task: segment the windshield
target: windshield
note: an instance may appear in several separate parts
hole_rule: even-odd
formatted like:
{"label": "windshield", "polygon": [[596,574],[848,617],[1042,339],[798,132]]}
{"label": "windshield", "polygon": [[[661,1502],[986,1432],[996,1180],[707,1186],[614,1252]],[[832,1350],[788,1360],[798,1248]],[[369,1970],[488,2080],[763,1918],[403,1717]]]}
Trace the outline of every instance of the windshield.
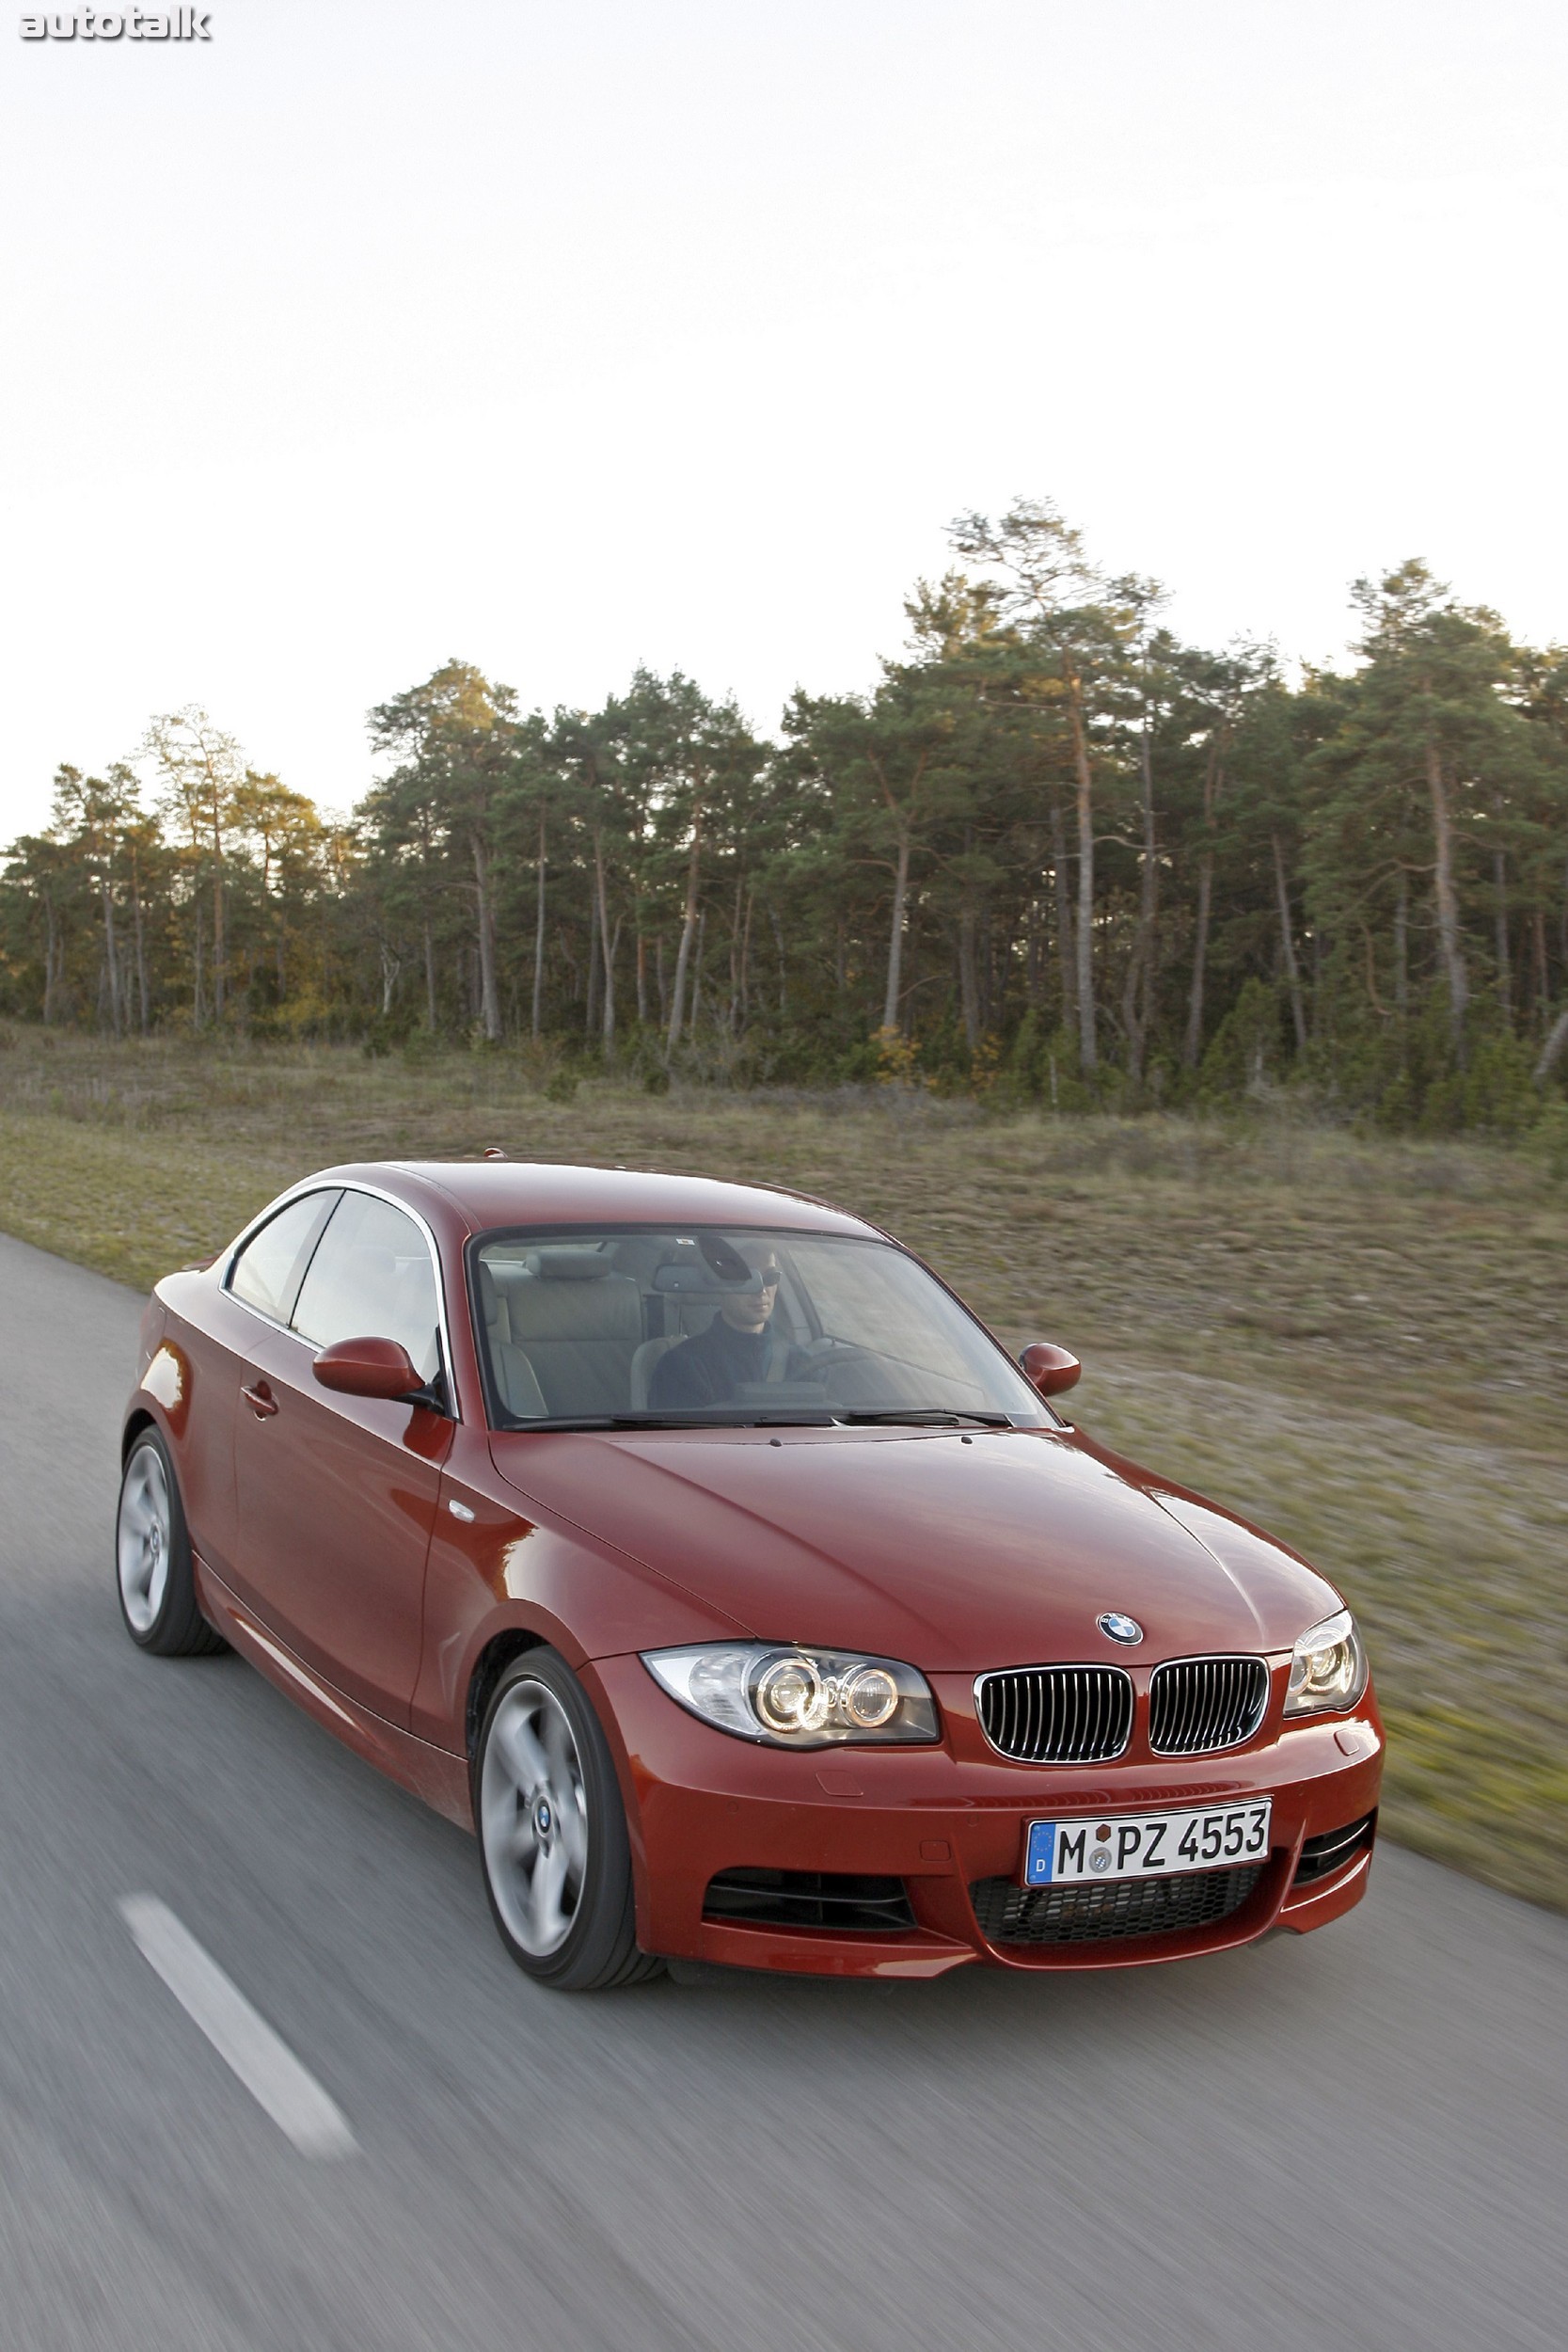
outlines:
{"label": "windshield", "polygon": [[498,1426],[839,1422],[1043,1423],[1052,1418],[1030,1384],[997,1345],[921,1266],[890,1244],[812,1232],[689,1227],[572,1229],[570,1234],[513,1232],[487,1234],[470,1247],[474,1313]]}

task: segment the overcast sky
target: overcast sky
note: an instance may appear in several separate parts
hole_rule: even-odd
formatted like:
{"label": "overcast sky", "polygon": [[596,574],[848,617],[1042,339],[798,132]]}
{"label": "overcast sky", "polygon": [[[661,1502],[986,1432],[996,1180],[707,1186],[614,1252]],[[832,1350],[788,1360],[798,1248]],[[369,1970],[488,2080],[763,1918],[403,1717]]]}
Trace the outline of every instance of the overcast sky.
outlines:
{"label": "overcast sky", "polygon": [[903,640],[902,595],[945,562],[944,522],[1022,493],[1054,497],[1108,565],[1162,577],[1176,627],[1205,643],[1253,632],[1318,660],[1343,646],[1348,580],[1415,552],[1532,638],[1568,638],[1564,426],[1568,13],[1561,0],[214,0],[207,44],[23,43],[14,8],[0,27],[0,322],[4,322],[0,839],[42,818],[58,760],[97,768],[135,746],[150,712],[203,701],[263,769],[341,808],[370,781],[363,712],[456,653],[546,706],[599,699],[640,661],[685,668],[769,728],[791,688],[856,689]]}

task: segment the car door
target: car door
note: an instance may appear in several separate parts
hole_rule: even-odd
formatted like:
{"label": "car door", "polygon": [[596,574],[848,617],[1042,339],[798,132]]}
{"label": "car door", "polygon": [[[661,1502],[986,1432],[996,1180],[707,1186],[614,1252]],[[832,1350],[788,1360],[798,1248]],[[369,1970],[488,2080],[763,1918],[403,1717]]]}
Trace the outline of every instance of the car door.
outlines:
{"label": "car door", "polygon": [[452,1422],[431,1406],[339,1395],[314,1380],[316,1350],[342,1339],[372,1336],[401,1341],[425,1380],[442,1381],[441,1315],[435,1249],[420,1223],[384,1196],[344,1190],[309,1262],[287,1328],[260,1325],[242,1379],[235,1423],[237,1583],[260,1617],[302,1661],[330,1684],[389,1722],[405,1726],[419,1668],[425,1565]]}
{"label": "car door", "polygon": [[164,1349],[173,1359],[172,1369],[152,1368],[155,1380],[172,1383],[172,1392],[155,1387],[169,1411],[183,1503],[193,1544],[208,1568],[228,1585],[237,1581],[234,1432],[240,1383],[267,1326],[286,1326],[306,1267],[341,1192],[334,1186],[297,1195],[253,1230],[236,1250],[220,1287],[201,1287],[182,1301],[185,1311],[165,1325]]}

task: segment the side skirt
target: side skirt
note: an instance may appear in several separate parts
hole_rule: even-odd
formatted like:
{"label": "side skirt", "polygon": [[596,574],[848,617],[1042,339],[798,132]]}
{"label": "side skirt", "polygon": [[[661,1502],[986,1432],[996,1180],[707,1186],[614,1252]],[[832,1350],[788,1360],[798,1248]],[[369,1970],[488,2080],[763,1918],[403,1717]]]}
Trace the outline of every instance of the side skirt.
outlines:
{"label": "side skirt", "polygon": [[354,1751],[443,1816],[472,1834],[474,1827],[467,1760],[436,1747],[381,1719],[324,1681],[265,1628],[199,1557],[194,1555],[195,1578],[199,1605],[208,1621],[259,1671]]}

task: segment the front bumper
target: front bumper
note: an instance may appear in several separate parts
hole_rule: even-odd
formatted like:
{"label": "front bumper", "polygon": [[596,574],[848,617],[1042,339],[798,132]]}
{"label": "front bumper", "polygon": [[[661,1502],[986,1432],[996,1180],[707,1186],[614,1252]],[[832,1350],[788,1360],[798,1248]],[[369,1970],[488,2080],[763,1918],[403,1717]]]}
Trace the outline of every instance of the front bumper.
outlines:
{"label": "front bumper", "polygon": [[[950,1739],[940,1747],[821,1749],[795,1754],[737,1740],[699,1723],[661,1692],[635,1654],[601,1660],[588,1671],[621,1766],[634,1858],[639,1944],[665,1957],[836,1976],[929,1977],[973,1962],[1027,1969],[1142,1965],[1241,1945],[1277,1926],[1307,1932],[1352,1907],[1366,1888],[1370,1840],[1325,1876],[1295,1884],[1304,1842],[1376,1813],[1385,1740],[1370,1689],[1351,1717],[1276,1729],[1238,1751],[1180,1760],[1132,1754],[1111,1766],[1041,1767],[1004,1761],[984,1746],[964,1677],[932,1677]],[[1031,1944],[991,1941],[982,1931],[969,1889],[979,1881],[1019,1878],[1029,1820],[1231,1803],[1264,1795],[1274,1799],[1271,1854],[1240,1906],[1211,1925],[1084,1943]],[[863,1934],[721,1921],[704,1915],[710,1881],[736,1868],[885,1876],[903,1881],[915,1924],[905,1931]]]}

